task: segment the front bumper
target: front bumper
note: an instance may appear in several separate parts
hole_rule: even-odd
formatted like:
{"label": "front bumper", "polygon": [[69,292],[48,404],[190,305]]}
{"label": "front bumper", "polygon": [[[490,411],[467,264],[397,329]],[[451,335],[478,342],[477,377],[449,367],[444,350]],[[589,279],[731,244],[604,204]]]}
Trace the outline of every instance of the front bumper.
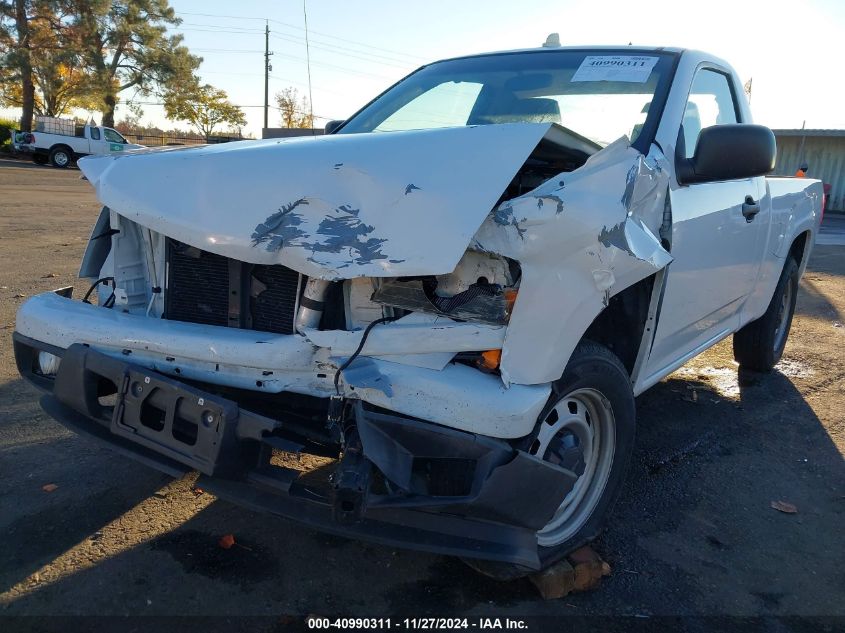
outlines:
{"label": "front bumper", "polygon": [[[345,451],[332,467],[306,474],[273,462],[274,451],[306,452],[285,420],[258,415],[221,396],[77,343],[62,351],[15,334],[15,352],[22,374],[49,392],[40,399],[44,411],[71,429],[104,442],[123,454],[176,477],[195,468],[202,473],[198,486],[232,502],[281,515],[324,531],[390,545],[451,555],[513,563],[532,569],[540,568],[535,531],[544,526],[572,487],[575,474],[537,459],[503,441],[444,427],[364,405],[360,401],[348,408]],[[62,355],[56,379],[38,379],[32,364],[41,349]],[[357,446],[348,445],[352,436],[361,438]]]}
{"label": "front bumper", "polygon": [[[18,310],[16,328],[17,333],[61,350],[81,342],[115,358],[122,358],[168,375],[211,384],[246,389],[267,394],[289,392],[324,398],[334,393],[333,375],[348,349],[335,352],[300,335],[285,335],[153,318],[98,307],[46,292],[28,299]],[[503,385],[500,378],[461,364],[449,364],[438,370],[402,363],[402,357],[382,356],[377,344],[386,346],[398,337],[385,335],[395,326],[374,329],[361,358],[341,377],[341,394],[381,407],[462,430],[500,438],[520,438],[530,433],[550,394],[550,385]],[[414,325],[400,329],[406,353],[412,340],[420,352],[409,356],[424,357],[432,352],[480,350],[500,347],[503,334],[495,328],[450,322],[448,326]],[[344,337],[338,336],[337,344],[350,345]]]}

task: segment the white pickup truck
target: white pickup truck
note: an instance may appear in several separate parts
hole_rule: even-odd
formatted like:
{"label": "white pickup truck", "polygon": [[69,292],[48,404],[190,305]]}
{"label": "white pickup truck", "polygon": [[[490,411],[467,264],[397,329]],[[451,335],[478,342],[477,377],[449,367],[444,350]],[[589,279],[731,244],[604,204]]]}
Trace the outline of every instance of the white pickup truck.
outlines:
{"label": "white pickup truck", "polygon": [[45,391],[40,404],[55,419],[165,473],[200,471],[203,490],[334,533],[464,557],[489,573],[508,577],[541,568],[595,537],[621,486],[635,439],[635,396],[731,334],[739,366],[767,372],[779,361],[788,337],[799,282],[821,221],[822,185],[816,180],[766,177],[775,164],[776,144],[770,129],[754,124],[740,82],[728,63],[705,53],[676,48],[548,48],[471,56],[431,63],[408,76],[323,137],[260,141],[82,159],[80,167],[104,204],[79,271],[93,286],[81,302],[66,289],[29,298],[18,311],[14,344],[20,373]]}
{"label": "white pickup truck", "polygon": [[61,119],[50,117],[36,117],[35,130],[29,135],[28,142],[22,146],[22,150],[32,154],[33,161],[38,164],[49,164],[58,168],[65,168],[83,156],[108,154],[131,149],[140,149],[144,146],[130,143],[118,132],[111,128],[87,124],[79,125],[72,120]]}

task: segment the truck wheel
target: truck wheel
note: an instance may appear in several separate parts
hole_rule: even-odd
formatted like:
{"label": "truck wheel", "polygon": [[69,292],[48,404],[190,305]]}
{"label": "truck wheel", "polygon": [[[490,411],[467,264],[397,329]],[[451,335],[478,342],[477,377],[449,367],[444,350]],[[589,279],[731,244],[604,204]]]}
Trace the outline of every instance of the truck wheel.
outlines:
{"label": "truck wheel", "polygon": [[799,265],[790,255],[787,259],[767,310],[761,317],[747,324],[733,335],[733,345],[734,357],[741,367],[761,372],[768,372],[775,366],[782,356],[788,337],[795,307],[799,282]]}
{"label": "truck wheel", "polygon": [[68,148],[61,146],[53,148],[50,152],[50,161],[53,167],[60,168],[65,168],[69,166],[72,160],[72,153]]}
{"label": "truck wheel", "polygon": [[[575,350],[561,379],[555,383],[552,396],[532,434],[522,442],[522,449],[545,460],[572,470],[579,477],[549,523],[536,534],[542,568],[550,566],[581,546],[593,540],[600,532],[604,520],[619,494],[633,450],[635,433],[635,406],[629,375],[619,359],[606,347],[590,341],[583,341]],[[469,565],[484,574],[501,580],[517,578],[534,572],[520,565],[466,560]]]}

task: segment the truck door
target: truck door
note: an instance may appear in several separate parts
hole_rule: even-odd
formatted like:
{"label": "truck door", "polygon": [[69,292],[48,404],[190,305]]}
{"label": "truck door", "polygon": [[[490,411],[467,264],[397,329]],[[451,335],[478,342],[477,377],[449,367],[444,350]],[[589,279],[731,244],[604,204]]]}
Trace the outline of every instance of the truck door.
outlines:
{"label": "truck door", "polygon": [[108,144],[102,136],[100,128],[95,126],[87,126],[89,148],[88,153],[92,155],[100,155],[108,152]]}
{"label": "truck door", "polygon": [[[659,372],[698,352],[704,347],[738,327],[740,310],[744,301],[752,292],[763,256],[764,241],[770,213],[764,177],[756,177],[730,181],[691,184],[675,187],[670,192],[672,215],[672,253],[674,260],[669,266],[661,311],[646,375]],[[700,130],[711,125],[741,123],[741,110],[737,105],[737,91],[730,74],[714,67],[698,68],[692,84],[678,140],[678,151],[686,158],[692,157]]]}
{"label": "truck door", "polygon": [[103,128],[103,134],[108,146],[107,149],[108,152],[117,152],[124,151],[127,141],[122,135],[115,130],[110,128]]}

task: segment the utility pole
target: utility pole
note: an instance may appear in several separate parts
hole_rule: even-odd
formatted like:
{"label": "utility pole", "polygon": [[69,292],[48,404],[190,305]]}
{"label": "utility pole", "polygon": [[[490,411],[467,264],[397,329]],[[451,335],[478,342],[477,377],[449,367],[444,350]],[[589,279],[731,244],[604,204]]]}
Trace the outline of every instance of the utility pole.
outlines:
{"label": "utility pole", "polygon": [[270,57],[272,54],[269,49],[269,21],[266,21],[265,26],[265,62],[264,85],[264,118],[263,125],[264,129],[268,129],[269,96],[269,73],[272,68],[270,64]]}

